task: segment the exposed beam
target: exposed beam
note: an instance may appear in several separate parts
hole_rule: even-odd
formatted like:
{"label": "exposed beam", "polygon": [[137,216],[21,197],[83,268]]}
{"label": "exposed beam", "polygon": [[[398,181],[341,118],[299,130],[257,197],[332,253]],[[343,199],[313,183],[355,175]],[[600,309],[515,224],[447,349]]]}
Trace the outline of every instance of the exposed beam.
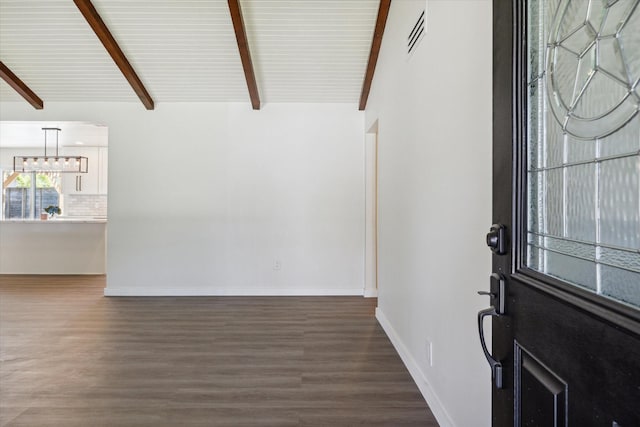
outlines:
{"label": "exposed beam", "polygon": [[373,37],[369,59],[366,71],[359,104],[359,110],[365,110],[374,75],[378,57],[389,11],[391,3],[391,0],[380,0],[380,2],[376,24]]}
{"label": "exposed beam", "polygon": [[252,106],[254,110],[260,110],[260,100],[253,66],[247,40],[246,33],[241,10],[239,0],[228,0],[228,3],[235,32],[239,51],[251,101]]}
{"label": "exposed beam", "polygon": [[21,80],[5,65],[0,61],[0,76],[4,80],[17,92],[28,102],[36,109],[43,109],[43,101]]}
{"label": "exposed beam", "polygon": [[98,13],[90,0],[74,0],[74,2],[90,26],[118,67],[146,108],[149,110],[154,110],[154,102],[122,51]]}

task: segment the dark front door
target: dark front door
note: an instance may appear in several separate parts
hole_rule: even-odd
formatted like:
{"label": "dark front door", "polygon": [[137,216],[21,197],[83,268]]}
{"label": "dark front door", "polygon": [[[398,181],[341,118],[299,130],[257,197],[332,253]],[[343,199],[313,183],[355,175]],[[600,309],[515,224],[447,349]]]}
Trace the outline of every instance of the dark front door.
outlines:
{"label": "dark front door", "polygon": [[640,0],[494,0],[494,102],[493,229],[487,240],[494,252],[491,282],[490,309],[479,313],[479,326],[492,320],[492,349],[485,353],[493,371],[492,417],[494,426],[640,426],[640,4]]}

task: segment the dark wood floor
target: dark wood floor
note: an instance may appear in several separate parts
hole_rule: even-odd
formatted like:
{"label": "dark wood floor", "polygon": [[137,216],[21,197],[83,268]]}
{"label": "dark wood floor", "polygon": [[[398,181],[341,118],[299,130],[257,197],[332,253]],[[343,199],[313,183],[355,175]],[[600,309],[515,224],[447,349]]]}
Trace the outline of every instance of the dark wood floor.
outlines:
{"label": "dark wood floor", "polygon": [[76,276],[0,276],[0,426],[179,426],[434,426],[438,425],[385,334],[374,318],[375,300],[358,297],[297,297],[103,298],[104,277]]}

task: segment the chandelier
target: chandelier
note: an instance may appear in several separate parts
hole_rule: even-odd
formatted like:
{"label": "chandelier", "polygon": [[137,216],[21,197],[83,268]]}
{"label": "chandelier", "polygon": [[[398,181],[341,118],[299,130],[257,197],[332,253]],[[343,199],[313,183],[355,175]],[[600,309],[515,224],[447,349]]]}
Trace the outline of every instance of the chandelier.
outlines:
{"label": "chandelier", "polygon": [[[59,155],[58,148],[58,136],[61,128],[50,128],[46,127],[41,129],[44,131],[44,156],[35,156],[31,155],[21,156],[14,156],[13,161],[13,168],[14,172],[51,172],[74,173],[88,173],[88,157],[73,155]],[[49,154],[47,151],[47,134],[51,131],[55,131],[55,154]]]}

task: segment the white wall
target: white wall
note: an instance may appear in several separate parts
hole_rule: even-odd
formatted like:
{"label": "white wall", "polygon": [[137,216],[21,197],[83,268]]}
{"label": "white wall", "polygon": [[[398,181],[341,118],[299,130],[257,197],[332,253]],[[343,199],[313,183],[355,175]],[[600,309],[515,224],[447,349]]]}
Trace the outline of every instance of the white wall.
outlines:
{"label": "white wall", "polygon": [[[317,104],[269,104],[259,111],[252,111],[248,104],[185,103],[157,103],[155,111],[147,111],[138,103],[45,103],[45,109],[37,112],[25,103],[0,103],[0,120],[60,120],[102,122],[109,126],[108,276],[106,295],[326,294],[362,294],[364,283],[363,263],[364,243],[364,152],[363,115],[355,105]],[[282,267],[278,270],[272,268],[277,260]]]}
{"label": "white wall", "polygon": [[[483,238],[491,223],[491,162],[492,8],[489,0],[428,1],[426,36],[412,58],[406,59],[406,38],[425,4],[425,0],[403,0],[392,3],[365,120],[365,130],[378,119],[379,143],[379,242],[380,248],[378,317],[402,356],[442,426],[490,426],[490,371],[480,349],[476,324],[476,311],[488,306],[488,298],[478,296],[475,291],[488,289],[491,257]],[[427,361],[427,339],[433,345],[433,368]]]}

